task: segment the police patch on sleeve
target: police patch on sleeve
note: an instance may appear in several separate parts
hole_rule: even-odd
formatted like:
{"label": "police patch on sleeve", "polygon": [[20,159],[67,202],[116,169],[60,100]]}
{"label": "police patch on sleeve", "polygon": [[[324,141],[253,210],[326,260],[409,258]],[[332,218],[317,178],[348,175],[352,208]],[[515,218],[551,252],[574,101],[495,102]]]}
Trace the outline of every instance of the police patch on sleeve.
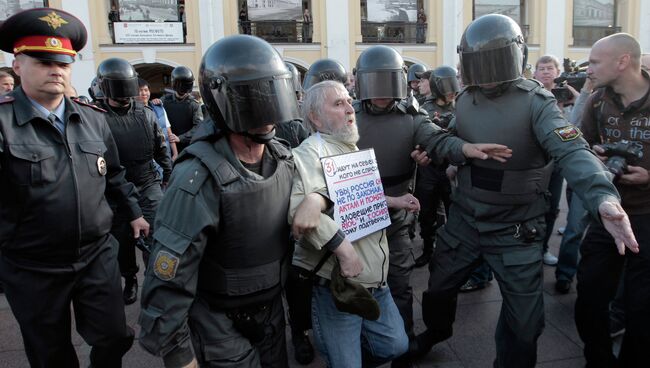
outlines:
{"label": "police patch on sleeve", "polygon": [[171,253],[164,251],[159,251],[156,257],[154,264],[154,272],[156,276],[162,280],[167,281],[171,280],[175,277],[179,262],[179,258]]}
{"label": "police patch on sleeve", "polygon": [[568,126],[557,128],[554,131],[560,138],[564,142],[573,140],[581,136],[581,134],[580,130],[576,127],[572,125],[568,125]]}

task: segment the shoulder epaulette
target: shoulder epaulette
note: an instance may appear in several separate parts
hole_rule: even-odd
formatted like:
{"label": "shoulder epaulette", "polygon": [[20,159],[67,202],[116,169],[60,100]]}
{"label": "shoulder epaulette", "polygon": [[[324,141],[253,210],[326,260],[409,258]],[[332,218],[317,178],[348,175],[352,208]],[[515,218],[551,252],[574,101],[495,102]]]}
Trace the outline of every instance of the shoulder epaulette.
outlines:
{"label": "shoulder epaulette", "polygon": [[543,85],[538,81],[534,79],[526,79],[522,78],[522,79],[515,83],[517,87],[526,91],[531,91],[538,87],[542,87],[543,89]]}
{"label": "shoulder epaulette", "polygon": [[80,105],[89,107],[97,111],[105,113],[107,112],[106,110],[99,107],[95,105],[83,102],[77,98],[72,98],[71,100],[76,103]]}
{"label": "shoulder epaulette", "polygon": [[0,96],[0,104],[10,103],[16,100],[15,99],[15,98],[9,95],[4,95]]}

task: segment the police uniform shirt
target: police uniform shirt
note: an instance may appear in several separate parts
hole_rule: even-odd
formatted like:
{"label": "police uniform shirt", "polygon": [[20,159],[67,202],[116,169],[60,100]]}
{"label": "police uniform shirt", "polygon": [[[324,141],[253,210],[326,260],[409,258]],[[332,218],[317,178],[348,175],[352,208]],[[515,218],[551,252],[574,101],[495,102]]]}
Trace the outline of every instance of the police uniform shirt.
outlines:
{"label": "police uniform shirt", "polygon": [[[57,129],[63,134],[65,130],[65,121],[64,117],[65,109],[65,101],[66,100],[62,99],[59,105],[53,110],[51,112],[36,101],[28,96],[27,97],[32,105],[40,114],[44,119],[50,120]],[[50,117],[52,114],[55,118],[54,122]]]}

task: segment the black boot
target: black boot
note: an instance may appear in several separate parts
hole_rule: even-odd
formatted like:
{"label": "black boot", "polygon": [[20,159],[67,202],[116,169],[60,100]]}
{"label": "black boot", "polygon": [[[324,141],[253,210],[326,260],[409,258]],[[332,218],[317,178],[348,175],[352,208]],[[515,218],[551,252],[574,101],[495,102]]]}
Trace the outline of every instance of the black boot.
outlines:
{"label": "black boot", "polygon": [[292,333],[292,343],[294,347],[294,357],[296,361],[302,365],[307,365],[311,363],[314,359],[314,350],[309,338],[308,331],[301,331],[303,332]]}
{"label": "black boot", "polygon": [[431,332],[430,330],[426,330],[409,341],[409,348],[408,355],[413,359],[418,359],[425,356],[432,348],[436,344],[449,338],[450,334],[447,336],[443,336],[439,334]]}
{"label": "black boot", "polygon": [[429,240],[425,239],[423,242],[423,252],[415,261],[415,267],[418,268],[428,265],[432,257],[433,253],[433,240]]}
{"label": "black boot", "polygon": [[136,302],[137,300],[138,287],[137,278],[135,274],[130,276],[125,276],[125,284],[123,294],[124,305],[130,305]]}

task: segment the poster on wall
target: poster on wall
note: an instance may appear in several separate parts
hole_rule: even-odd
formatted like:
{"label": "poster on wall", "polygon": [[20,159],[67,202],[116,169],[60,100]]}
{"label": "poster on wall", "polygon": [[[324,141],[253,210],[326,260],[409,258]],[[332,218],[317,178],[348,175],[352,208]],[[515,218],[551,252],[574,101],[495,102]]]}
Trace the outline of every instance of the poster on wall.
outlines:
{"label": "poster on wall", "polygon": [[417,22],[417,0],[367,0],[367,20],[371,22]]}
{"label": "poster on wall", "polygon": [[137,44],[150,43],[184,43],[183,32],[183,24],[180,22],[114,22],[114,29],[115,43],[120,44],[139,43]]}
{"label": "poster on wall", "polygon": [[179,16],[178,5],[176,0],[161,1],[157,0],[120,0],[119,4],[120,20],[124,22],[133,21],[155,21],[159,22],[170,21],[180,21]]}
{"label": "poster on wall", "polygon": [[0,21],[6,20],[7,18],[20,11],[33,8],[38,8],[45,7],[48,5],[46,0],[0,0]]}
{"label": "poster on wall", "polygon": [[501,14],[509,17],[519,23],[521,18],[520,11],[521,8],[520,4],[520,0],[476,0],[474,3],[474,19],[486,14]]}
{"label": "poster on wall", "polygon": [[301,0],[247,0],[248,10],[248,19],[252,21],[281,20],[302,20],[302,7]]}
{"label": "poster on wall", "polygon": [[591,26],[610,27],[614,25],[614,0],[574,0],[574,23],[573,21],[574,26]]}

